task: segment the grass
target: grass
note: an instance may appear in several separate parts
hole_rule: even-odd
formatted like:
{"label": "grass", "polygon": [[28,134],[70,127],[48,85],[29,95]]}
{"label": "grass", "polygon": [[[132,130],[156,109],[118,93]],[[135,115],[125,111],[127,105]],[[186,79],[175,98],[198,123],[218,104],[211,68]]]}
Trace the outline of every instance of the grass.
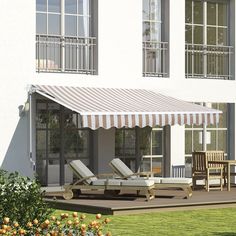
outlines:
{"label": "grass", "polygon": [[[132,215],[116,216],[108,216],[111,220],[108,226],[108,230],[111,231],[113,236],[154,236],[158,235],[163,236],[183,236],[194,235],[209,236],[236,236],[236,208],[222,208],[218,209],[206,209],[194,210],[182,211],[168,212],[152,213]],[[90,214],[86,214],[88,220],[95,218],[95,215]],[[59,215],[63,212],[68,212],[56,210],[53,214]]]}

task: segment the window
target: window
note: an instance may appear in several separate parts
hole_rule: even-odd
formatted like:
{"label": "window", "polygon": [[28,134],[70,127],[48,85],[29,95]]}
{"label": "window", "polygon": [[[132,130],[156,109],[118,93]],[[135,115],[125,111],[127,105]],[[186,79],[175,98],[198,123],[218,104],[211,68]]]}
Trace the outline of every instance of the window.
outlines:
{"label": "window", "polygon": [[162,12],[164,8],[164,3],[160,0],[143,0],[143,76],[148,76],[167,77],[167,67],[166,63],[167,57],[167,46],[168,46],[167,42],[162,42],[162,38],[164,38],[162,32],[162,26],[163,22]]}
{"label": "window", "polygon": [[123,161],[134,171],[135,171],[136,167],[135,165],[136,161],[136,150],[135,152],[136,144],[136,134],[135,129],[116,129],[115,138],[115,156]]}
{"label": "window", "polygon": [[93,0],[36,0],[36,67],[39,72],[45,71],[48,72],[68,72],[81,73],[94,74],[95,70],[94,60],[95,48],[95,38],[93,36],[92,28],[93,20],[92,18]]}
{"label": "window", "polygon": [[149,171],[153,172],[155,176],[162,176],[164,175],[163,162],[163,128],[159,127],[158,129],[157,127],[152,129],[152,130],[148,132],[148,129],[142,129],[140,135],[141,142],[140,140],[141,146],[140,146],[142,157],[142,166],[141,164],[142,170],[140,171]]}
{"label": "window", "polygon": [[136,171],[136,168],[140,168],[141,171],[152,171],[161,176],[163,173],[163,128],[156,128],[144,127],[146,128],[128,129],[116,129],[115,140],[115,156],[121,159],[134,171]]}
{"label": "window", "polygon": [[36,107],[36,169],[37,177],[42,185],[46,186],[52,184],[59,185],[63,185],[65,182],[70,183],[73,177],[67,165],[72,160],[81,159],[86,165],[90,165],[90,154],[89,150],[90,144],[90,129],[79,129],[79,115],[63,107],[56,103],[47,100],[37,100]]}
{"label": "window", "polygon": [[191,168],[191,164],[192,154],[193,151],[200,151],[204,150],[203,145],[203,132],[205,133],[206,137],[206,150],[222,150],[224,151],[226,156],[227,156],[227,148],[228,124],[227,119],[228,121],[228,110],[229,104],[221,103],[213,103],[211,104],[207,104],[207,106],[211,105],[212,108],[217,109],[222,111],[223,113],[220,117],[219,123],[216,125],[208,125],[205,130],[205,128],[201,125],[186,125],[185,128],[185,157],[186,169],[187,167]]}
{"label": "window", "polygon": [[228,5],[227,1],[186,0],[186,12],[185,16],[186,28],[186,33],[185,37],[186,41],[186,77],[190,78],[193,77],[208,78],[229,79],[230,75],[229,67],[232,51],[232,47],[228,46],[228,32],[229,28],[228,25]]}

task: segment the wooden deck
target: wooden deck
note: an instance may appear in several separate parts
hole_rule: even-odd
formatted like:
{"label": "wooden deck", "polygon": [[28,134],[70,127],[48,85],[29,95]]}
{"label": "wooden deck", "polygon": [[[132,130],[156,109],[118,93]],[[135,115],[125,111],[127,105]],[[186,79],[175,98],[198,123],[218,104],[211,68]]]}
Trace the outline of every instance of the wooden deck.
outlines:
{"label": "wooden deck", "polygon": [[228,192],[225,187],[224,191],[214,190],[207,192],[205,190],[201,190],[193,191],[193,196],[188,199],[183,199],[183,192],[179,190],[174,191],[172,190],[159,190],[156,194],[156,198],[150,201],[149,202],[145,201],[145,197],[139,196],[138,197],[133,194],[122,194],[117,197],[113,198],[104,198],[103,193],[98,191],[90,192],[92,191],[85,192],[78,197],[70,200],[64,200],[61,196],[60,192],[55,193],[56,199],[51,197],[46,197],[45,200],[51,204],[55,208],[59,209],[76,211],[90,213],[98,213],[111,215],[126,214],[135,214],[139,213],[152,212],[182,210],[201,208],[208,208],[231,207],[236,207],[236,186],[232,187],[230,192]]}

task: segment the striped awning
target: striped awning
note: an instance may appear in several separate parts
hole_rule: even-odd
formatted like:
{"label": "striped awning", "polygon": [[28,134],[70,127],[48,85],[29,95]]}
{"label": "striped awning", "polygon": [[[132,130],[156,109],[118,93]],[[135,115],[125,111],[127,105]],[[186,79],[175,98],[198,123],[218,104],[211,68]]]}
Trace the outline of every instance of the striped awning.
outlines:
{"label": "striped awning", "polygon": [[31,85],[31,93],[35,92],[68,108],[80,114],[81,122],[81,127],[86,128],[97,129],[101,127],[107,129],[114,127],[120,128],[125,127],[132,128],[136,126],[143,127],[148,126],[152,127],[157,126],[173,125],[177,124],[181,125],[186,124],[214,124],[219,122],[219,115],[221,111],[186,102],[154,92],[154,91],[142,89],[130,89],[108,88],[99,88],[77,87],[59,86],[37,85]]}

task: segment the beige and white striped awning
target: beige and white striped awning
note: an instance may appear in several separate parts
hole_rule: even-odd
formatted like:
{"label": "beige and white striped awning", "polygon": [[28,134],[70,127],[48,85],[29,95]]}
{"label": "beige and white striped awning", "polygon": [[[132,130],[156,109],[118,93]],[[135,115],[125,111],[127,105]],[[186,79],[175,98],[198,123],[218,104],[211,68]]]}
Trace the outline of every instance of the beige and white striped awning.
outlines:
{"label": "beige and white striped awning", "polygon": [[154,92],[154,91],[142,89],[130,89],[108,88],[69,87],[65,86],[31,85],[31,92],[35,92],[56,102],[80,114],[81,120],[81,127],[95,129],[97,129],[101,127],[107,129],[114,127],[120,128],[125,127],[131,128],[136,126],[143,127],[148,126],[153,127],[158,125],[161,126],[179,124],[179,125],[188,124],[213,124],[219,122],[219,115],[221,111],[186,102]]}

